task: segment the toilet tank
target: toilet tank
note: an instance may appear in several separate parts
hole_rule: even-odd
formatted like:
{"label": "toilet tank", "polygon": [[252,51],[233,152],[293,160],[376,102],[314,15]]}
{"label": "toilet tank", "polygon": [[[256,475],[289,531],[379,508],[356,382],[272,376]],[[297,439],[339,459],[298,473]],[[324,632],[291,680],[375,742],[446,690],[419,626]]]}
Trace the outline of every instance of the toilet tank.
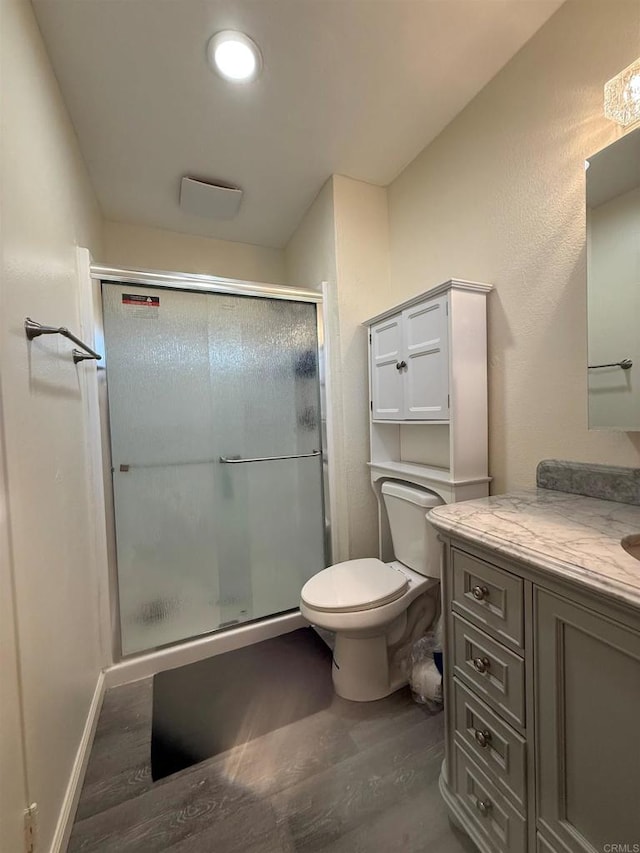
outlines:
{"label": "toilet tank", "polygon": [[382,485],[381,490],[389,521],[395,558],[404,565],[427,577],[440,577],[440,550],[435,530],[426,520],[425,516],[429,509],[445,503],[440,497],[433,493],[415,486],[386,480]]}

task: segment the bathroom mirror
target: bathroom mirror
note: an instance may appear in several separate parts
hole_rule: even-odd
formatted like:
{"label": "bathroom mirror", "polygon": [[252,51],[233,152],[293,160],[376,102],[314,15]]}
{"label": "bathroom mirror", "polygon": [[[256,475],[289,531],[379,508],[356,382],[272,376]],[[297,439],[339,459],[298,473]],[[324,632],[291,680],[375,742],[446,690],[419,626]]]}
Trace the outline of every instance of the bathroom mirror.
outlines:
{"label": "bathroom mirror", "polygon": [[617,429],[627,431],[640,431],[640,128],[629,133],[590,158],[586,165],[588,324],[588,379],[589,425],[590,429]]}

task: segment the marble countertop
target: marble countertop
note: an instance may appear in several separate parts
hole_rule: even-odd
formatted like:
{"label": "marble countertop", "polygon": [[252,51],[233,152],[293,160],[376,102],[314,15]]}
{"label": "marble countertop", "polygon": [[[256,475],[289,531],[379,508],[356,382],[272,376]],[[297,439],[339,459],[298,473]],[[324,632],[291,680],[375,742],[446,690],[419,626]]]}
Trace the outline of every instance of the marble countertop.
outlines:
{"label": "marble countertop", "polygon": [[540,570],[578,582],[594,590],[640,608],[640,562],[626,553],[619,543],[622,537],[640,533],[640,507],[632,505],[545,489],[532,489],[440,506],[430,511],[427,517],[440,532],[461,537],[476,544],[489,547],[504,556],[513,557]]}

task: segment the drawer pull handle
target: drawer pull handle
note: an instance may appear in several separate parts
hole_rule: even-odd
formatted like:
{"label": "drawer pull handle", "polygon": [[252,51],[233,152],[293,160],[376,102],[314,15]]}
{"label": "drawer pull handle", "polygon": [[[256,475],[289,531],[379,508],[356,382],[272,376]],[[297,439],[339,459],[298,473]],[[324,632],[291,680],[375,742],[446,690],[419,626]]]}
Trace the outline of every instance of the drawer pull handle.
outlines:
{"label": "drawer pull handle", "polygon": [[399,372],[400,371],[408,366],[407,365],[406,361],[403,360],[399,362],[396,362],[396,368]]}
{"label": "drawer pull handle", "polygon": [[473,658],[473,665],[478,673],[483,674],[487,672],[490,666],[490,661],[487,657],[480,658]]}
{"label": "drawer pull handle", "polygon": [[485,748],[489,746],[491,739],[491,732],[488,730],[477,730],[477,728],[474,732],[474,737],[478,744],[481,748]]}
{"label": "drawer pull handle", "polygon": [[490,800],[483,800],[477,799],[476,804],[477,808],[481,815],[484,816],[488,815],[489,811],[491,810],[492,804]]}
{"label": "drawer pull handle", "polygon": [[471,592],[474,598],[478,601],[482,601],[489,597],[489,590],[483,586],[476,585],[472,588]]}

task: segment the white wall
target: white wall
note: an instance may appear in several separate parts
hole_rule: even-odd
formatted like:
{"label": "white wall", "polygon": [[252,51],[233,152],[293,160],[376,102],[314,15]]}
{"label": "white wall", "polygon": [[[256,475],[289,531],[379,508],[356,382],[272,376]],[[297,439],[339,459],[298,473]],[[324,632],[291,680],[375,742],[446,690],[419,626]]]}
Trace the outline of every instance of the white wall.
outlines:
{"label": "white wall", "polygon": [[223,277],[280,284],[286,283],[284,256],[283,250],[196,236],[154,228],[117,222],[104,221],[104,251],[98,260],[109,265],[124,267],[130,266],[148,269],[215,275]]}
{"label": "white wall", "polygon": [[[604,364],[630,358],[636,368],[640,363],[640,187],[589,210],[588,345],[590,364]],[[609,368],[589,371],[589,421],[592,426],[601,428],[621,426],[640,429],[640,386],[637,369]]]}
{"label": "white wall", "polygon": [[70,342],[58,337],[41,338],[29,345],[22,326],[27,315],[42,323],[79,328],[78,273],[76,267],[76,245],[84,245],[99,255],[101,219],[77,145],[28,0],[3,0],[1,45],[2,125],[2,256],[0,328],[0,374],[9,499],[8,511],[12,578],[15,587],[29,800],[39,804],[39,850],[49,849],[102,662],[98,625],[100,583],[96,566],[87,463],[88,432],[84,424],[88,377],[95,368],[92,364],[73,366]]}
{"label": "white wall", "polygon": [[341,176],[333,176],[325,185],[289,242],[285,251],[288,284],[317,288],[323,280],[327,282],[328,298],[328,339],[329,343],[331,448],[335,490],[332,496],[332,516],[338,539],[334,561],[377,554],[377,523],[376,504],[366,464],[369,457],[369,435],[366,332],[361,322],[387,306],[389,297],[389,269],[387,203],[385,189]]}
{"label": "white wall", "polygon": [[454,276],[491,282],[497,287],[489,300],[490,465],[494,493],[533,483],[537,461],[549,457],[628,465],[640,464],[640,435],[587,431],[585,216],[584,159],[620,135],[618,128],[602,117],[602,84],[637,57],[639,51],[640,5],[636,2],[568,0],[539,32],[415,161],[389,187],[389,204],[392,294],[394,302]]}

